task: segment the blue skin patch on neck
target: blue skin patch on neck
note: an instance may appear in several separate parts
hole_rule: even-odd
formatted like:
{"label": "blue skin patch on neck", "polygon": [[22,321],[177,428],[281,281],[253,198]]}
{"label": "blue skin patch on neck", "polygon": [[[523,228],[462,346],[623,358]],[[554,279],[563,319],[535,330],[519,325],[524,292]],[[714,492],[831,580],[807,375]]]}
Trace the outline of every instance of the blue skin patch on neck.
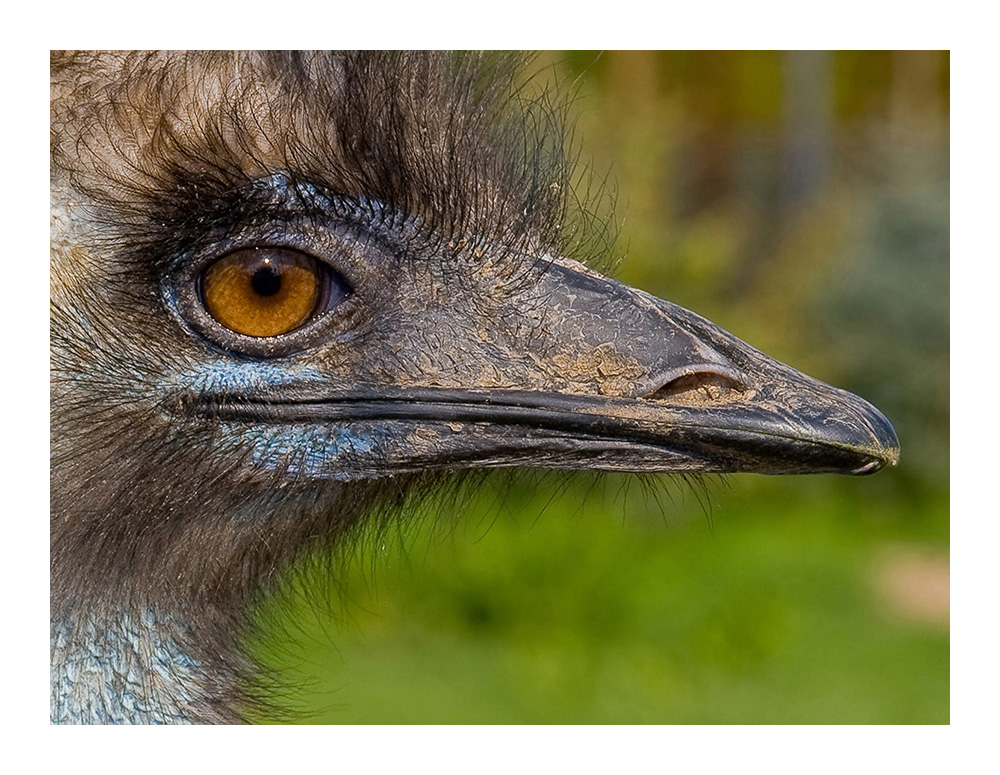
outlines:
{"label": "blue skin patch on neck", "polygon": [[106,620],[86,613],[75,619],[53,621],[51,627],[51,722],[55,724],[180,724],[197,722],[195,710],[211,700],[202,684],[203,665],[185,652],[174,637],[185,630],[165,615],[156,615],[146,608],[137,616],[125,612]]}

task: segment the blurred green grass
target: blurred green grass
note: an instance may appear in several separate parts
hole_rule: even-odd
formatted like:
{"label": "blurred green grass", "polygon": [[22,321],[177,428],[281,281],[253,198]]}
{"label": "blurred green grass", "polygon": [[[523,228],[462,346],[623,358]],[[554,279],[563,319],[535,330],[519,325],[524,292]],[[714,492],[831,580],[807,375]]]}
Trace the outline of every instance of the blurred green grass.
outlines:
{"label": "blurred green grass", "polygon": [[542,55],[534,67],[575,83],[583,161],[619,184],[620,245],[628,247],[618,277],[702,314],[779,359],[865,397],[888,414],[902,439],[901,466],[866,480],[832,477],[707,479],[707,489],[669,482],[652,486],[657,498],[629,477],[552,476],[487,486],[459,513],[432,507],[389,540],[372,534],[350,566],[338,569],[348,597],[306,602],[294,580],[260,608],[264,629],[257,651],[279,676],[279,701],[316,723],[947,723],[949,719],[948,551],[949,537],[949,261],[948,54],[944,52],[572,52]]}
{"label": "blurred green grass", "polygon": [[324,616],[290,590],[276,603],[283,619],[270,628],[295,635],[269,654],[268,663],[282,667],[284,684],[306,688],[286,702],[309,723],[948,723],[949,641],[946,623],[894,615],[879,584],[883,559],[902,546],[938,557],[947,534],[947,500],[933,497],[906,504],[875,492],[874,482],[803,480],[790,484],[735,476],[728,488],[710,483],[707,496],[685,486],[670,488],[666,508],[616,476],[595,487],[573,487],[553,498],[550,490],[516,484],[498,513],[494,492],[483,493],[445,536],[432,517],[356,562],[348,575],[346,616]]}

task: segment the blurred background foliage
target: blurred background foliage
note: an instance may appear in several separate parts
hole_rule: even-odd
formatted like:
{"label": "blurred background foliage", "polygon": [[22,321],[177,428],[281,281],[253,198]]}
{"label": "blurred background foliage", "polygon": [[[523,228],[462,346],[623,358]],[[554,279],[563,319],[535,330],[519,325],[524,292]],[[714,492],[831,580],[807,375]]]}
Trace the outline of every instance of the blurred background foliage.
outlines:
{"label": "blurred background foliage", "polygon": [[339,570],[341,586],[323,602],[302,593],[311,584],[292,573],[280,594],[260,607],[265,630],[257,649],[276,672],[282,703],[318,723],[947,723],[949,719],[949,57],[947,52],[741,52],[566,52],[543,54],[532,66],[579,90],[573,111],[584,164],[617,184],[622,261],[616,276],[706,316],[772,356],[871,400],[892,419],[902,443],[901,465],[871,478],[735,476],[688,482],[577,474],[489,478],[462,501],[430,504],[387,535],[371,535]]}

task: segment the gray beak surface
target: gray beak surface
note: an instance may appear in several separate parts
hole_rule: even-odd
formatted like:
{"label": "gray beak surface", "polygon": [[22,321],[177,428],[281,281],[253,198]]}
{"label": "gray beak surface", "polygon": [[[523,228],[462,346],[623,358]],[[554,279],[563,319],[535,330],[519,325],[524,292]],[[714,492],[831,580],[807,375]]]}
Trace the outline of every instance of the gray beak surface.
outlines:
{"label": "gray beak surface", "polygon": [[572,412],[581,431],[623,438],[638,446],[660,450],[655,456],[679,456],[675,463],[685,469],[732,472],[743,471],[777,474],[830,472],[866,475],[898,462],[899,444],[893,428],[884,415],[862,398],[819,381],[769,357],[692,312],[572,264],[556,262],[548,270],[550,298],[563,313],[563,337],[603,349],[614,362],[603,365],[607,376],[633,368],[636,380],[620,380],[607,398],[565,398],[555,402],[564,411]]}

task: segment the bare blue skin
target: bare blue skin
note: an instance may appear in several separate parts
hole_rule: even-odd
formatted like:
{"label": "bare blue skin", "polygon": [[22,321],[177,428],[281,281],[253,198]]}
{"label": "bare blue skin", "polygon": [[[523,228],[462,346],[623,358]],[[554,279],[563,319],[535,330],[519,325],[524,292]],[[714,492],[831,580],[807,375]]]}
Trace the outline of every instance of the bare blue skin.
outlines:
{"label": "bare blue skin", "polygon": [[208,699],[201,677],[203,665],[186,654],[178,642],[179,627],[168,617],[148,610],[137,616],[123,614],[115,621],[89,616],[80,621],[54,623],[51,629],[51,720],[53,724],[76,723],[111,724],[184,724],[199,723],[193,708],[204,707]]}
{"label": "bare blue skin", "polygon": [[[341,469],[339,463],[344,456],[373,453],[380,442],[388,438],[383,429],[373,426],[366,432],[358,428],[311,424],[259,425],[248,429],[245,424],[221,423],[220,430],[230,444],[251,445],[250,459],[254,467],[313,478],[349,481],[363,477]],[[253,363],[234,363],[219,359],[180,373],[170,382],[193,395],[228,393],[251,394],[281,387],[323,384],[322,373],[303,364]]]}

